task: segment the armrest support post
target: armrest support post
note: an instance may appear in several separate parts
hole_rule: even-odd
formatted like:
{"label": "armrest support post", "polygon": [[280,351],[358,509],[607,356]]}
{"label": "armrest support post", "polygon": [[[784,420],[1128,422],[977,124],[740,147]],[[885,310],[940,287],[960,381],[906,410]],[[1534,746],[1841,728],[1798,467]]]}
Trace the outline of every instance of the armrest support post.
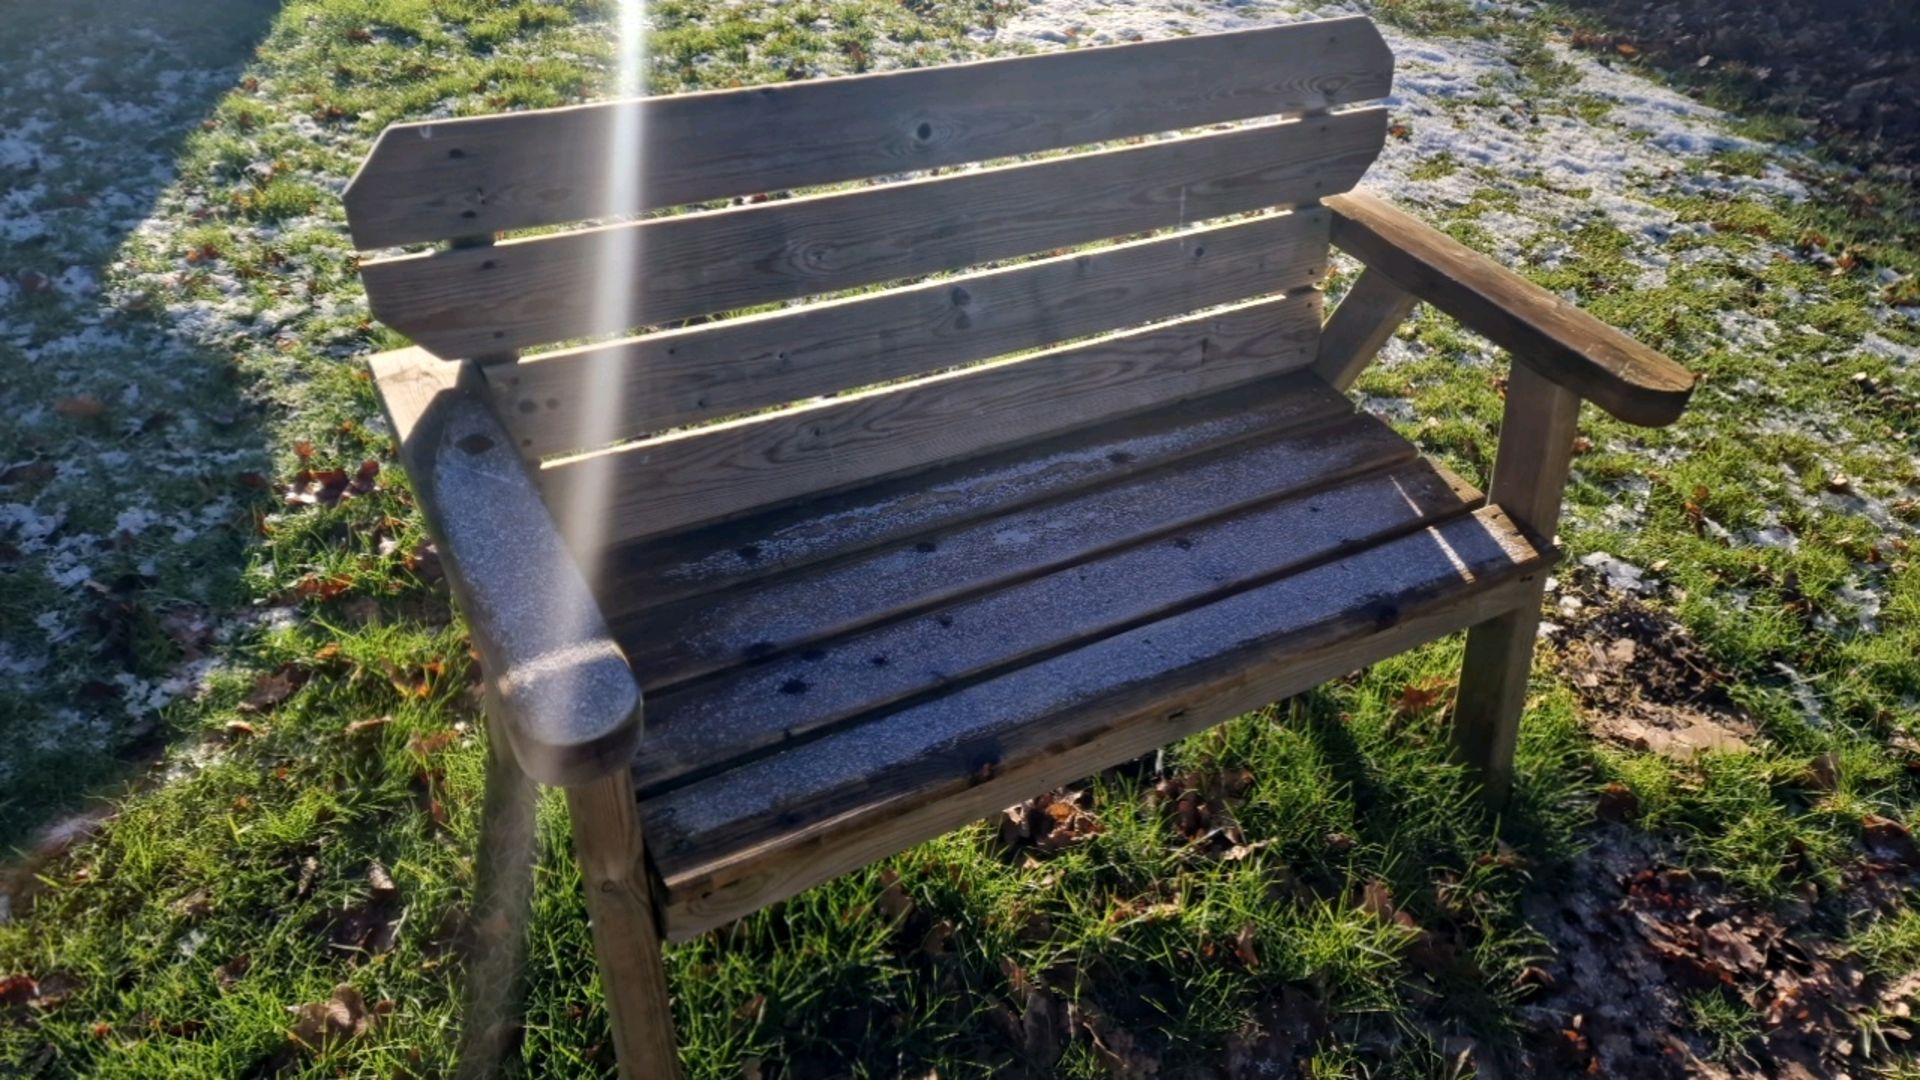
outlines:
{"label": "armrest support post", "polygon": [[1419,298],[1409,293],[1377,269],[1369,267],[1364,269],[1337,306],[1322,331],[1313,371],[1335,389],[1344,392],[1350,388],[1366,365],[1386,343],[1397,328],[1419,303]]}
{"label": "armrest support post", "polygon": [[[1458,755],[1479,777],[1484,797],[1497,807],[1510,793],[1520,720],[1524,711],[1544,589],[1544,573],[1517,608],[1470,628],[1453,721],[1453,734]],[[1561,512],[1563,493],[1570,470],[1580,402],[1579,396],[1521,363],[1511,368],[1489,498],[1540,543],[1551,545]]]}
{"label": "armrest support post", "polygon": [[371,364],[406,467],[485,667],[490,712],[496,713],[521,768],[536,781],[559,785],[580,785],[627,766],[639,744],[640,690],[624,657],[612,639],[591,592],[540,497],[535,481],[478,383],[481,376],[471,363],[439,360],[417,348],[376,356]]}

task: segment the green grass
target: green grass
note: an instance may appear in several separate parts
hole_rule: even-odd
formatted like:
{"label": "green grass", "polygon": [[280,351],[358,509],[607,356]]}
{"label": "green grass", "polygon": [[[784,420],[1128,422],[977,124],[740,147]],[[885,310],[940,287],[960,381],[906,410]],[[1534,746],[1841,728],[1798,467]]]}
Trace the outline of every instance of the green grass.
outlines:
{"label": "green grass", "polygon": [[[1920,271],[1911,195],[1801,165],[1822,196],[1798,204],[1649,185],[1644,197],[1687,227],[1656,243],[1590,206],[1527,237],[1496,235],[1483,216],[1531,212],[1543,185],[1443,156],[1419,165],[1414,181],[1472,184],[1437,220],[1469,243],[1519,242],[1520,270],[1707,374],[1693,409],[1676,427],[1648,433],[1588,411],[1563,541],[1573,557],[1601,549],[1659,571],[1656,604],[1693,632],[1759,730],[1751,749],[1678,762],[1595,740],[1574,691],[1545,663],[1536,672],[1513,806],[1491,817],[1446,754],[1444,688],[1459,666],[1460,641],[1442,641],[1172,747],[1159,773],[1141,764],[1091,779],[1086,802],[1101,831],[1057,854],[1002,850],[990,823],[963,829],[669,951],[677,1025],[692,1075],[877,1076],[1106,1075],[1084,1030],[1049,1063],[1029,1062],[1011,1024],[1030,982],[1140,1044],[1173,1077],[1220,1064],[1234,1040],[1280,1016],[1301,1032],[1316,1076],[1450,1076],[1456,1034],[1496,1055],[1517,1053],[1538,1036],[1524,1009],[1526,973],[1551,955],[1550,933],[1526,913],[1584,847],[1618,837],[1594,826],[1596,793],[1619,783],[1638,803],[1630,828],[1762,909],[1815,895],[1819,941],[1889,979],[1920,965],[1920,915],[1904,894],[1869,912],[1849,908],[1867,814],[1914,820],[1920,779],[1895,737],[1920,738],[1920,574],[1911,572],[1917,373],[1863,347],[1871,337],[1920,346],[1914,321],[1876,316],[1892,288],[1877,271]],[[161,742],[166,759],[95,838],[44,864],[0,931],[0,973],[34,976],[45,1001],[0,1006],[0,1072],[50,1076],[443,1075],[458,1028],[484,748],[466,639],[421,548],[425,538],[356,356],[399,341],[367,318],[333,191],[389,121],[573,102],[608,82],[609,11],[595,1],[295,0],[276,11],[238,2],[214,19],[234,68],[204,100],[182,102],[163,148],[179,179],[148,208],[171,229],[59,239],[105,279],[125,341],[70,365],[42,365],[6,392],[27,403],[114,393],[151,366],[143,400],[177,416],[227,418],[217,466],[99,483],[64,474],[5,494],[61,502],[70,530],[108,537],[132,498],[170,510],[228,498],[225,517],[187,541],[143,534],[89,556],[106,592],[56,587],[37,553],[0,578],[5,625],[110,613],[114,654],[76,638],[36,693],[0,688],[0,741],[31,766],[0,803],[0,835],[14,839],[126,777]],[[974,55],[966,34],[1015,10],[990,2],[661,3],[654,4],[653,83],[662,91],[742,85]],[[545,801],[518,1073],[556,1077],[606,1073],[612,1056],[562,804]],[[1368,371],[1361,392],[1414,403],[1402,430],[1471,481],[1488,479],[1505,362],[1451,322],[1423,313],[1406,327],[1403,359]],[[276,612],[203,649],[221,660],[201,697],[170,705],[154,733],[117,728],[99,747],[40,746],[34,735],[116,664],[158,679],[186,655],[171,618],[187,609]],[[1437,0],[1406,0],[1378,13],[1419,33],[1470,35],[1510,46],[1514,81],[1539,107],[1603,124],[1612,107],[1585,94],[1538,29]],[[6,434],[35,454],[163,451],[165,425],[145,432],[138,414],[22,420]],[[288,1044],[289,1006],[322,1001],[343,981],[380,1007],[367,1035],[312,1054]],[[1219,790],[1249,849],[1232,858],[1181,833],[1165,808],[1161,783]],[[1758,1024],[1748,1004],[1718,990],[1685,999],[1683,1020],[1702,1049],[1738,1062]],[[377,489],[328,508],[283,506],[271,492],[301,468],[354,468],[383,464]],[[185,303],[235,307],[234,334],[158,366]],[[36,294],[5,313],[47,341],[82,329],[87,307]],[[1763,176],[1776,155],[1734,149],[1700,163],[1700,178]],[[53,179],[82,189],[115,163],[73,159]],[[1772,327],[1758,344],[1732,341],[1720,321],[1729,312]],[[1858,631],[1849,589],[1881,595],[1876,632]],[[1660,280],[1636,283],[1649,249],[1671,257]],[[1776,525],[1794,535],[1791,549],[1741,539]],[[46,13],[16,39],[72,28]],[[376,862],[396,888],[375,893]]]}

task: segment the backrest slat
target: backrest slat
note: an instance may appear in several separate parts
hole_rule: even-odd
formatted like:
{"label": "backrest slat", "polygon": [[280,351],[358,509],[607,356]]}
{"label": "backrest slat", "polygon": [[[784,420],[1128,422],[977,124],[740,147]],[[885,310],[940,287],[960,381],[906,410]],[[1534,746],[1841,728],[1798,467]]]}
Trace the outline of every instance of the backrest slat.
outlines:
{"label": "backrest slat", "polygon": [[1312,290],[1294,296],[1262,300],[1032,356],[548,464],[542,473],[542,487],[559,521],[593,518],[606,533],[595,544],[610,544],[668,532],[934,465],[1304,367],[1314,356],[1321,319],[1321,294]]}
{"label": "backrest slat", "polygon": [[[491,379],[498,406],[527,456],[546,456],[585,448],[584,439],[614,442],[892,379],[905,378],[1138,323],[1169,318],[1257,295],[1308,287],[1324,276],[1330,214],[1316,208],[1195,230],[892,290],[539,356]],[[583,400],[585,386],[618,399],[612,408]],[[592,409],[600,424],[582,420]]]}
{"label": "backrest slat", "polygon": [[[500,417],[527,457],[541,460],[542,493],[585,551],[685,530],[1042,439],[1298,369],[1316,348],[1331,217],[1319,202],[1355,186],[1388,134],[1385,108],[1349,107],[1389,92],[1393,57],[1369,20],[1359,17],[895,73],[390,128],[345,195],[354,239],[362,248],[447,239],[441,250],[369,259],[361,270],[374,315],[434,355],[477,360]],[[502,240],[495,232],[551,225],[575,228]],[[715,209],[712,203],[759,192],[771,196]]]}
{"label": "backrest slat", "polygon": [[[375,315],[436,355],[452,358],[518,349],[571,337],[597,335],[906,278],[1280,205],[1308,202],[1349,189],[1372,163],[1386,135],[1385,110],[1369,109],[851,191],[372,262],[361,270]],[[611,304],[605,290],[608,267],[637,266]]]}
{"label": "backrest slat", "polygon": [[[1389,92],[1392,56],[1377,30],[1362,16],[1229,33],[871,75],[486,117],[399,125],[387,130],[345,193],[353,239],[364,250],[634,213],[664,207],[1002,158],[1253,117],[1308,112],[1383,97]],[[601,163],[622,130],[640,132],[639,183],[622,183]]]}

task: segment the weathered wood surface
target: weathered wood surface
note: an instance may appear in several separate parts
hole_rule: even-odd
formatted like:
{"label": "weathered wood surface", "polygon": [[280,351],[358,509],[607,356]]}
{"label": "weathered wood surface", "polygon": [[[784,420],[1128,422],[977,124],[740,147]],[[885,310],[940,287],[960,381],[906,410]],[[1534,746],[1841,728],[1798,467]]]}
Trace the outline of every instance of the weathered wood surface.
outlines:
{"label": "weathered wood surface", "polygon": [[487,761],[471,916],[476,945],[468,964],[461,1015],[461,1038],[454,1080],[487,1080],[500,1074],[516,1044],[521,1011],[527,931],[531,921],[534,864],[539,855],[537,830],[538,788],[516,762],[502,718],[487,717]]}
{"label": "weathered wood surface", "polygon": [[[1484,797],[1495,806],[1504,803],[1511,790],[1519,725],[1524,712],[1543,596],[1543,580],[1511,610],[1470,629],[1454,714],[1454,739],[1462,759],[1479,774]],[[1580,401],[1576,394],[1520,364],[1511,371],[1489,499],[1544,545],[1553,541],[1571,465]]]}
{"label": "weathered wood surface", "polygon": [[1369,193],[1355,192],[1325,200],[1335,214],[1334,243],[1407,290],[1513,354],[1523,363],[1625,421],[1645,426],[1664,426],[1678,419],[1691,394],[1696,378],[1668,358]]}
{"label": "weathered wood surface", "polygon": [[1027,666],[640,803],[655,864],[667,884],[667,932],[674,938],[690,936],[1042,790],[1150,750],[1158,745],[1509,608],[1548,561],[1493,507]]}
{"label": "weathered wood surface", "polygon": [[1390,339],[1395,331],[1420,301],[1377,270],[1366,268],[1338,303],[1323,329],[1313,372],[1335,389],[1343,392],[1350,388],[1366,365]]}
{"label": "weathered wood surface", "polygon": [[1026,447],[1015,447],[719,525],[624,545],[606,555],[607,583],[599,592],[609,622],[622,624],[648,608],[738,588],[806,566],[959,528],[983,516],[1008,513],[1083,488],[1116,482],[1248,439],[1281,434],[1304,423],[1351,411],[1351,405],[1311,376],[1301,373],[1260,380],[1228,391],[1077,430],[1049,439],[1043,456]]}
{"label": "weathered wood surface", "polygon": [[1088,343],[642,443],[551,465],[542,472],[542,486],[559,520],[572,520],[576,500],[589,499],[611,542],[664,532],[949,461],[1298,368],[1310,362],[1320,323],[1320,294],[1313,292],[1276,300],[1259,301]]}
{"label": "weathered wood surface", "polygon": [[[1479,494],[1423,461],[1367,473],[1353,479],[1330,478],[1332,486],[1234,512],[977,596],[919,611],[911,616],[707,680],[653,699],[648,735],[635,759],[635,784],[642,790],[676,786],[767,753],[783,752],[798,741],[851,719],[910,700],[951,692],[972,681],[1262,583],[1319,560],[1470,510]],[[1194,475],[1191,490],[1199,491],[1206,480]]]}
{"label": "weathered wood surface", "polygon": [[626,765],[639,739],[640,692],[624,657],[611,638],[590,590],[547,511],[535,482],[493,413],[472,365],[438,360],[417,348],[372,356],[369,363],[415,493],[440,550],[456,598],[469,623],[488,683],[490,708],[501,717],[518,765],[538,781],[559,784],[582,782]]}
{"label": "weathered wood surface", "polygon": [[586,785],[569,788],[566,792],[597,958],[622,1080],[678,1080],[681,1074],[662,950],[663,935],[645,854],[630,777],[624,769]]}
{"label": "weathered wood surface", "polygon": [[[1001,513],[984,504],[983,516],[961,525],[759,582],[754,588],[698,597],[613,624],[648,692],[750,660],[763,663],[779,652],[799,649],[847,631],[1077,562],[1096,554],[1308,487],[1414,457],[1413,447],[1377,420],[1351,414],[1330,423],[1314,423],[1328,417],[1302,409],[1302,429],[1251,441],[1124,481]],[[1040,444],[1033,454],[1044,459],[1048,448]]]}
{"label": "weathered wood surface", "polygon": [[[1385,135],[1385,110],[1367,110],[1193,136],[934,178],[507,242],[368,262],[361,272],[375,317],[439,356],[468,356],[638,328],[930,274],[1269,207],[1308,202],[1350,188],[1376,156]],[[626,291],[610,303],[601,287],[606,273],[623,271],[631,278]]]}
{"label": "weathered wood surface", "polygon": [[[487,373],[498,408],[526,455],[540,456],[586,448],[586,438],[609,443],[828,393],[925,373],[1153,320],[1174,317],[1244,298],[1313,286],[1325,275],[1329,213],[1316,208],[1077,253],[913,286],[554,353]],[[615,397],[609,424],[588,419]]]}
{"label": "weathered wood surface", "polygon": [[[385,132],[343,196],[356,246],[366,249],[626,214],[662,207],[1000,158],[1280,113],[1307,112],[1384,97],[1390,92],[1392,54],[1368,19],[1351,17],[1240,32],[906,71],[483,117],[394,125]],[[631,163],[606,160],[621,131],[637,132],[641,151]],[[622,169],[639,171],[638,183],[614,180]]]}

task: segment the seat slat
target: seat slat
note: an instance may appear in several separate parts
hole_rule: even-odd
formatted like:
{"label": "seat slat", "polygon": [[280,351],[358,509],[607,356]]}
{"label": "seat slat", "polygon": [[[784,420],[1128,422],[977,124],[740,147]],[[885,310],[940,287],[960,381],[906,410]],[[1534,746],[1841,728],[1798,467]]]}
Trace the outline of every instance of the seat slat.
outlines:
{"label": "seat slat", "polygon": [[[1248,31],[906,71],[392,127],[386,131],[344,194],[354,241],[361,250],[632,213],[661,207],[999,158],[1265,115],[1318,110],[1386,96],[1390,89],[1392,54],[1368,19],[1354,17]],[[636,162],[606,162],[622,131],[634,132],[642,149]],[[620,182],[615,169],[639,170],[638,182]]]}
{"label": "seat slat", "polygon": [[965,523],[957,528],[920,534],[915,541],[878,546],[858,557],[757,582],[750,587],[656,608],[635,619],[617,623],[619,639],[650,698],[659,689],[747,661],[759,661],[859,627],[1010,582],[1246,506],[1412,457],[1412,447],[1378,420],[1350,414],[1342,419],[1233,446],[1204,459],[1186,459],[1165,470]]}
{"label": "seat slat", "polygon": [[543,469],[542,485],[559,521],[569,522],[588,506],[610,542],[667,532],[887,476],[917,470],[1305,366],[1312,361],[1320,324],[1320,294],[1312,293],[1262,301],[1048,352],[564,461]]}
{"label": "seat slat", "polygon": [[[634,782],[643,793],[684,784],[847,720],[917,696],[951,692],[962,683],[1258,583],[1338,552],[1470,510],[1479,493],[1427,462],[1417,460],[1395,469],[1368,472],[1353,480],[1330,474],[1331,486],[1201,523],[1001,589],[927,610],[871,630],[820,642],[818,646],[649,699],[646,738],[634,760]],[[1201,466],[1159,480],[1157,495],[1162,502],[1205,491],[1213,477]],[[1105,518],[1081,518],[1081,544],[1108,540]],[[815,607],[835,608],[843,594],[818,590]],[[1275,476],[1275,495],[1287,495],[1287,477]],[[1002,527],[1012,531],[1038,521],[1025,517]]]}
{"label": "seat slat", "polygon": [[1232,715],[1475,621],[1515,603],[1535,583],[1518,580],[1550,563],[1497,509],[1491,507],[1024,667],[644,801],[640,808],[651,857],[667,888],[667,926],[676,939],[702,931],[972,819],[1032,792],[1108,766]]}
{"label": "seat slat", "polygon": [[941,529],[953,529],[987,514],[1008,512],[1083,487],[1115,481],[1264,433],[1277,433],[1352,409],[1349,402],[1309,375],[1293,374],[1262,380],[1219,395],[1183,402],[1051,438],[1043,456],[1017,447],[724,524],[625,545],[607,556],[609,572],[600,600],[610,620],[622,621],[652,607],[719,591]]}
{"label": "seat slat", "polygon": [[1329,214],[1313,208],[851,298],[554,353],[487,370],[500,413],[529,457],[583,449],[587,437],[604,444],[841,390],[929,372],[1153,320],[1174,317],[1244,298],[1312,286],[1325,274]]}
{"label": "seat slat", "polygon": [[[369,262],[361,270],[374,315],[438,356],[467,357],[648,326],[929,274],[1270,207],[1307,203],[1351,188],[1372,161],[1385,138],[1385,111],[1376,108],[804,198]],[[625,281],[608,283],[609,268],[629,268]]]}

